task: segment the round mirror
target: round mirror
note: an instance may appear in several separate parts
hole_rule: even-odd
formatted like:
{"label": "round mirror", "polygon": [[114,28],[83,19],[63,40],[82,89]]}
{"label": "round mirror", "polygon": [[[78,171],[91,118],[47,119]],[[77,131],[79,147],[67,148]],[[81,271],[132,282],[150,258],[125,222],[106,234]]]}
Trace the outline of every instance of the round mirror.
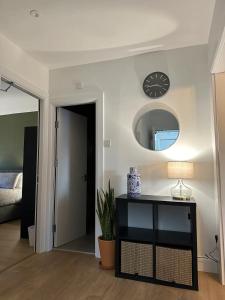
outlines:
{"label": "round mirror", "polygon": [[176,118],[173,114],[168,111],[161,109],[154,109],[143,114],[138,120],[134,129],[134,132],[137,142],[145,148],[150,150],[159,151],[167,149],[175,143],[178,138],[179,134],[179,126],[178,122]]}

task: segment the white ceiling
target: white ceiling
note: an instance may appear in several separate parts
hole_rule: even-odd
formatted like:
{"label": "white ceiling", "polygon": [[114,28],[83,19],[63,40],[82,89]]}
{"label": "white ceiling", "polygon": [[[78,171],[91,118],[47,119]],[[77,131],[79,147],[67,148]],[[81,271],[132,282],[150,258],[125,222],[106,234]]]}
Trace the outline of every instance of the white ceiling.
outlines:
{"label": "white ceiling", "polygon": [[[16,88],[12,87],[6,92],[0,91],[0,115],[5,115],[19,113],[38,111],[38,108],[39,104],[37,99],[23,92]],[[1,82],[1,88],[5,89],[6,88],[8,87],[8,84]]]}
{"label": "white ceiling", "polygon": [[[116,0],[17,0],[0,0],[0,32],[9,39],[31,54],[35,58],[52,68],[56,68],[124,57],[154,50],[161,50],[203,44],[207,43],[215,4],[215,0]],[[30,17],[29,9],[37,9],[40,14],[39,18]]]}

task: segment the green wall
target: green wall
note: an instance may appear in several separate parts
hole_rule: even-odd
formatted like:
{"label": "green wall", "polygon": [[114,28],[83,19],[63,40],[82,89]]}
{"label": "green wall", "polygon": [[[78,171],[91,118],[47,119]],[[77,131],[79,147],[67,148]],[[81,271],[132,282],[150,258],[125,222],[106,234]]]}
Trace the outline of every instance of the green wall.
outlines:
{"label": "green wall", "polygon": [[37,126],[38,122],[38,112],[31,112],[27,113],[23,113],[7,115],[0,116],[0,170],[15,170],[22,169],[23,163],[23,155],[24,133],[24,127]]}

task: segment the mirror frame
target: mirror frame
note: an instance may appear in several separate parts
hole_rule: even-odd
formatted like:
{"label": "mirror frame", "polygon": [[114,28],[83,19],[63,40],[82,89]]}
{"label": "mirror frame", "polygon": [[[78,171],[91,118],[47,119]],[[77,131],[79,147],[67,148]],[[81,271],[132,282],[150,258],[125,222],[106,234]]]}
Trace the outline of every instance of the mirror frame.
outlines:
{"label": "mirror frame", "polygon": [[[181,133],[181,125],[179,121],[179,119],[176,112],[168,106],[164,104],[160,103],[155,104],[151,103],[144,106],[137,112],[134,118],[133,123],[132,129],[133,135],[136,141],[140,147],[146,150],[156,152],[154,153],[159,153],[163,151],[165,151],[169,149],[176,144],[180,137]],[[166,149],[158,150],[157,150],[146,148],[137,140],[135,132],[136,127],[141,117],[145,114],[151,111],[155,111],[153,110],[162,110],[166,111],[174,116],[174,117],[177,121],[179,130],[179,133],[177,138],[175,142],[167,148]]]}

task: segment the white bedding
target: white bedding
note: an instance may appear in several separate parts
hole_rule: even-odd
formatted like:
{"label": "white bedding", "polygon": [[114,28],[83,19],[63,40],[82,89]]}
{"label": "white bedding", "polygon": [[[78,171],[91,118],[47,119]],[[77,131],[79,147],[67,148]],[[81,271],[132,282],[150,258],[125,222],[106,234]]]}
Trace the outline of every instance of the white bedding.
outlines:
{"label": "white bedding", "polygon": [[7,205],[14,204],[21,201],[22,195],[22,188],[8,189],[0,188],[0,207],[3,206]]}

